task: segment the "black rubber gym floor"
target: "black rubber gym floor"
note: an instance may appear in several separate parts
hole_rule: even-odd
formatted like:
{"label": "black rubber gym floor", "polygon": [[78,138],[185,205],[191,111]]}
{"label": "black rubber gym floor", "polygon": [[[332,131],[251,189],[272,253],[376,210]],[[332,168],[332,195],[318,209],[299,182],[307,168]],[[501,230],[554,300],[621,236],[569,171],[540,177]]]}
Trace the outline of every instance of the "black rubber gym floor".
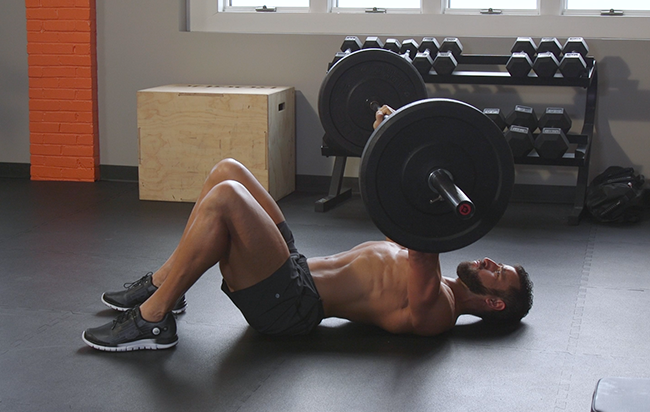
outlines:
{"label": "black rubber gym floor", "polygon": [[[99,301],[102,292],[115,289],[157,268],[175,248],[192,205],[139,201],[136,182],[53,183],[0,179],[0,411],[9,411],[353,411],[507,411],[588,411],[597,379],[607,376],[649,377],[650,312],[650,220],[629,226],[608,226],[585,219],[577,228],[565,224],[571,206],[512,203],[499,225],[484,238],[464,249],[442,255],[443,274],[453,276],[457,261],[489,256],[503,262],[524,264],[535,282],[535,306],[521,326],[508,330],[491,330],[467,315],[452,332],[433,338],[390,335],[373,327],[335,319],[325,320],[313,335],[299,338],[266,338],[253,331],[219,288],[221,279],[217,268],[211,269],[188,293],[188,312],[178,317],[180,343],[172,350],[105,354],[85,346],[80,338],[83,329],[110,321],[116,315]],[[316,194],[292,194],[280,202],[302,253],[309,256],[335,253],[367,240],[383,239],[367,216],[358,197],[323,215],[312,212]]]}

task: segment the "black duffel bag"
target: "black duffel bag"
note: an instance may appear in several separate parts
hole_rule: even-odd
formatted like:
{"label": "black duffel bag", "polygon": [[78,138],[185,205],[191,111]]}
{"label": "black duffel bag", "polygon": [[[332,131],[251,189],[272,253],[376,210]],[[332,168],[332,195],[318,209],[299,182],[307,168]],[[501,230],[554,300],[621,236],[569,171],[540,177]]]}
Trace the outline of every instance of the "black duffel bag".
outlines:
{"label": "black duffel bag", "polygon": [[643,175],[638,175],[631,167],[610,166],[605,171],[594,178],[587,189],[586,202],[586,207],[589,213],[597,220],[603,222],[637,222],[642,219],[644,210],[643,197],[645,179]]}

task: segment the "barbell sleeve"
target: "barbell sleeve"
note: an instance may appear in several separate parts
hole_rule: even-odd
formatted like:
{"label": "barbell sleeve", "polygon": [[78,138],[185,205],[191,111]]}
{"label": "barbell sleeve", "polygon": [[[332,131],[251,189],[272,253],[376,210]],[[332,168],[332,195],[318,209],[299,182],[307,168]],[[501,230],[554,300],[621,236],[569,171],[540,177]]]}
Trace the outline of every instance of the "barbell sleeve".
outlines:
{"label": "barbell sleeve", "polygon": [[368,103],[372,111],[376,112],[380,110],[382,106],[380,103],[375,100],[368,100]]}
{"label": "barbell sleeve", "polygon": [[454,184],[450,175],[445,169],[435,169],[430,174],[428,180],[430,187],[446,200],[452,207],[457,215],[462,219],[470,219],[474,215],[475,209],[474,204],[460,188]]}

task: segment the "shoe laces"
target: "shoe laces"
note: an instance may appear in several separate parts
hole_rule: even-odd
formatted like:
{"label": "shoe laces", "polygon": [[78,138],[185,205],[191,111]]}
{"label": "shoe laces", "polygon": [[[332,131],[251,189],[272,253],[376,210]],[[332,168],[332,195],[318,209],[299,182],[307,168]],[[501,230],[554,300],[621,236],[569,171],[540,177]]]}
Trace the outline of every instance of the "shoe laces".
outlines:
{"label": "shoe laces", "polygon": [[124,283],[123,286],[124,288],[128,289],[139,286],[146,282],[147,278],[153,275],[153,272],[149,272],[146,274],[141,278],[133,282],[129,283]]}
{"label": "shoe laces", "polygon": [[136,317],[135,308],[132,308],[118,315],[118,316],[113,322],[111,329],[113,329],[119,324],[121,324],[127,321],[131,318],[135,318]]}

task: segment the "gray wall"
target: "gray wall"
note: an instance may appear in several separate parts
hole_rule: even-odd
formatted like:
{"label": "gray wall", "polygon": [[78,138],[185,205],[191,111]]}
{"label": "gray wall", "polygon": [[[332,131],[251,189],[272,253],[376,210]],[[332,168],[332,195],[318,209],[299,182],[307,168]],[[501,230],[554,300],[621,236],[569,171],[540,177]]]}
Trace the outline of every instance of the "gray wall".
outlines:
{"label": "gray wall", "polygon": [[[295,86],[297,93],[297,173],[303,175],[327,175],[331,173],[331,160],[320,156],[322,131],[317,112],[318,91],[328,63],[341,43],[341,36],[281,35],[247,35],[185,32],[184,0],[112,0],[98,2],[98,51],[101,164],[136,166],[138,161],[136,110],[136,90],[172,83],[191,83]],[[600,96],[591,175],[610,165],[631,165],[650,175],[650,147],[649,143],[650,117],[646,114],[650,105],[650,72],[647,68],[650,42],[642,41],[589,39],[589,45],[600,65]],[[26,56],[25,49],[24,2],[20,0],[4,0],[0,33],[11,32],[0,37],[2,73],[0,88],[3,98],[0,120],[11,126],[1,128],[0,162],[28,162]],[[566,106],[579,129],[584,109],[584,92],[580,90],[551,88],[524,88],[476,86],[430,86],[431,95],[458,98],[480,107],[500,107],[507,111],[517,102],[532,105],[539,111],[550,105]],[[574,184],[575,176],[573,169],[541,169],[518,166],[518,183]],[[467,53],[507,53],[514,39],[508,38],[461,38]],[[357,161],[352,161],[347,175],[356,175]],[[440,38],[454,33],[430,33]]]}
{"label": "gray wall", "polygon": [[26,22],[25,4],[24,0],[3,0],[0,16],[0,162],[17,163],[29,163],[29,125],[28,88]]}

